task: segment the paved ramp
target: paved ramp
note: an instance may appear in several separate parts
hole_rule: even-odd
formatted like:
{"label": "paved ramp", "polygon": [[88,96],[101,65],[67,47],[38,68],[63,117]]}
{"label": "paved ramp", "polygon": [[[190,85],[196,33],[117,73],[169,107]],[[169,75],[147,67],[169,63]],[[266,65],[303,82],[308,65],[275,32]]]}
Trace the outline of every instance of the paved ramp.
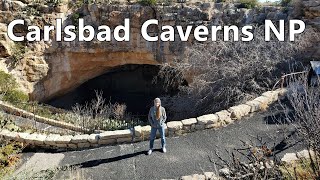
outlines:
{"label": "paved ramp", "polygon": [[[266,112],[252,116],[220,129],[216,130],[210,129],[187,134],[182,136],[167,138],[167,148],[168,152],[165,154],[160,151],[160,141],[158,138],[155,142],[156,151],[149,156],[145,155],[148,148],[148,141],[129,144],[125,144],[113,146],[108,146],[80,151],[74,151],[59,153],[58,155],[50,153],[45,154],[41,153],[41,158],[33,153],[24,153],[25,157],[32,157],[24,163],[34,163],[34,169],[42,169],[39,167],[44,167],[48,168],[57,166],[64,167],[71,165],[77,166],[76,170],[62,170],[56,174],[55,179],[67,179],[73,177],[78,177],[78,179],[128,179],[132,180],[177,178],[181,176],[208,171],[214,171],[215,167],[215,162],[219,162],[215,154],[215,150],[219,152],[224,159],[230,159],[225,149],[229,150],[242,147],[241,141],[247,141],[254,140],[256,136],[261,137],[270,144],[276,143],[280,149],[286,148],[290,144],[296,142],[296,138],[293,136],[286,141],[287,145],[279,144],[283,139],[287,135],[294,129],[289,125],[280,125],[270,120],[269,114]],[[277,155],[281,156],[287,152],[294,152],[301,148],[302,144],[298,144],[283,151]],[[32,159],[37,157],[37,162]],[[265,123],[270,121],[272,124]]]}

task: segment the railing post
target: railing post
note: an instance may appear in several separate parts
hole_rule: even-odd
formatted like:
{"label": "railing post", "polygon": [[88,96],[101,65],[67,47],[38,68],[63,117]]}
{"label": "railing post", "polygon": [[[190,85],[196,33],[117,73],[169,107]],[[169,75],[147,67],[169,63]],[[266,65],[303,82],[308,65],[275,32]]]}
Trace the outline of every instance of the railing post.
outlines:
{"label": "railing post", "polygon": [[38,131],[37,126],[36,122],[37,123],[35,119],[35,105],[32,101],[31,105],[32,105],[33,118],[33,122],[34,120],[35,125],[34,125],[36,130]]}

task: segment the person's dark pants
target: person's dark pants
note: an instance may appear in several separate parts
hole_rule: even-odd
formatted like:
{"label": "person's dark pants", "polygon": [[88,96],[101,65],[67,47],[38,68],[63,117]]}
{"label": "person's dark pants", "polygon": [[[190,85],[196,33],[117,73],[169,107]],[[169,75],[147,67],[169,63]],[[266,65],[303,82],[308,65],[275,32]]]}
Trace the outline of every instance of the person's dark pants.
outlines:
{"label": "person's dark pants", "polygon": [[157,130],[158,130],[161,136],[161,142],[162,148],[165,147],[166,143],[165,135],[165,131],[164,127],[157,128],[153,127],[151,127],[150,140],[150,149],[153,149],[154,143],[155,137],[156,139],[156,134]]}

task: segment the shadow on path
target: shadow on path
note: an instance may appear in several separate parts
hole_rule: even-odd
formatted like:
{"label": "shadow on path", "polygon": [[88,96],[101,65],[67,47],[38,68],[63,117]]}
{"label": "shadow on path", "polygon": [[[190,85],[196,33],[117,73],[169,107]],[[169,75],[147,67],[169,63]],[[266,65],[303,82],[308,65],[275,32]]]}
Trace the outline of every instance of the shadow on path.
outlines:
{"label": "shadow on path", "polygon": [[[70,166],[75,166],[81,168],[88,168],[101,165],[102,164],[104,164],[109,163],[126,159],[134,157],[140,155],[144,154],[147,155],[147,151],[140,151],[138,152],[132,153],[119,156],[110,158],[103,159],[99,159],[87,161],[77,164],[72,165]],[[161,149],[153,149],[153,152],[158,151],[158,152],[162,152]]]}

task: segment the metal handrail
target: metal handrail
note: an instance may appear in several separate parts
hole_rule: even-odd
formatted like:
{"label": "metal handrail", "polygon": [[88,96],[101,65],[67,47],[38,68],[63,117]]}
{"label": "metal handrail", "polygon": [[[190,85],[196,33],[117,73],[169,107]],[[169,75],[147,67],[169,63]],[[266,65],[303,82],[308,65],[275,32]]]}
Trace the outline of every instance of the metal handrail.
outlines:
{"label": "metal handrail", "polygon": [[281,77],[281,79],[276,82],[272,89],[273,91],[277,85],[281,82],[281,87],[280,85],[281,89],[282,89],[284,85],[284,81],[286,77],[299,74],[307,73],[310,71],[303,71],[299,72],[296,72],[287,74],[283,74]]}

